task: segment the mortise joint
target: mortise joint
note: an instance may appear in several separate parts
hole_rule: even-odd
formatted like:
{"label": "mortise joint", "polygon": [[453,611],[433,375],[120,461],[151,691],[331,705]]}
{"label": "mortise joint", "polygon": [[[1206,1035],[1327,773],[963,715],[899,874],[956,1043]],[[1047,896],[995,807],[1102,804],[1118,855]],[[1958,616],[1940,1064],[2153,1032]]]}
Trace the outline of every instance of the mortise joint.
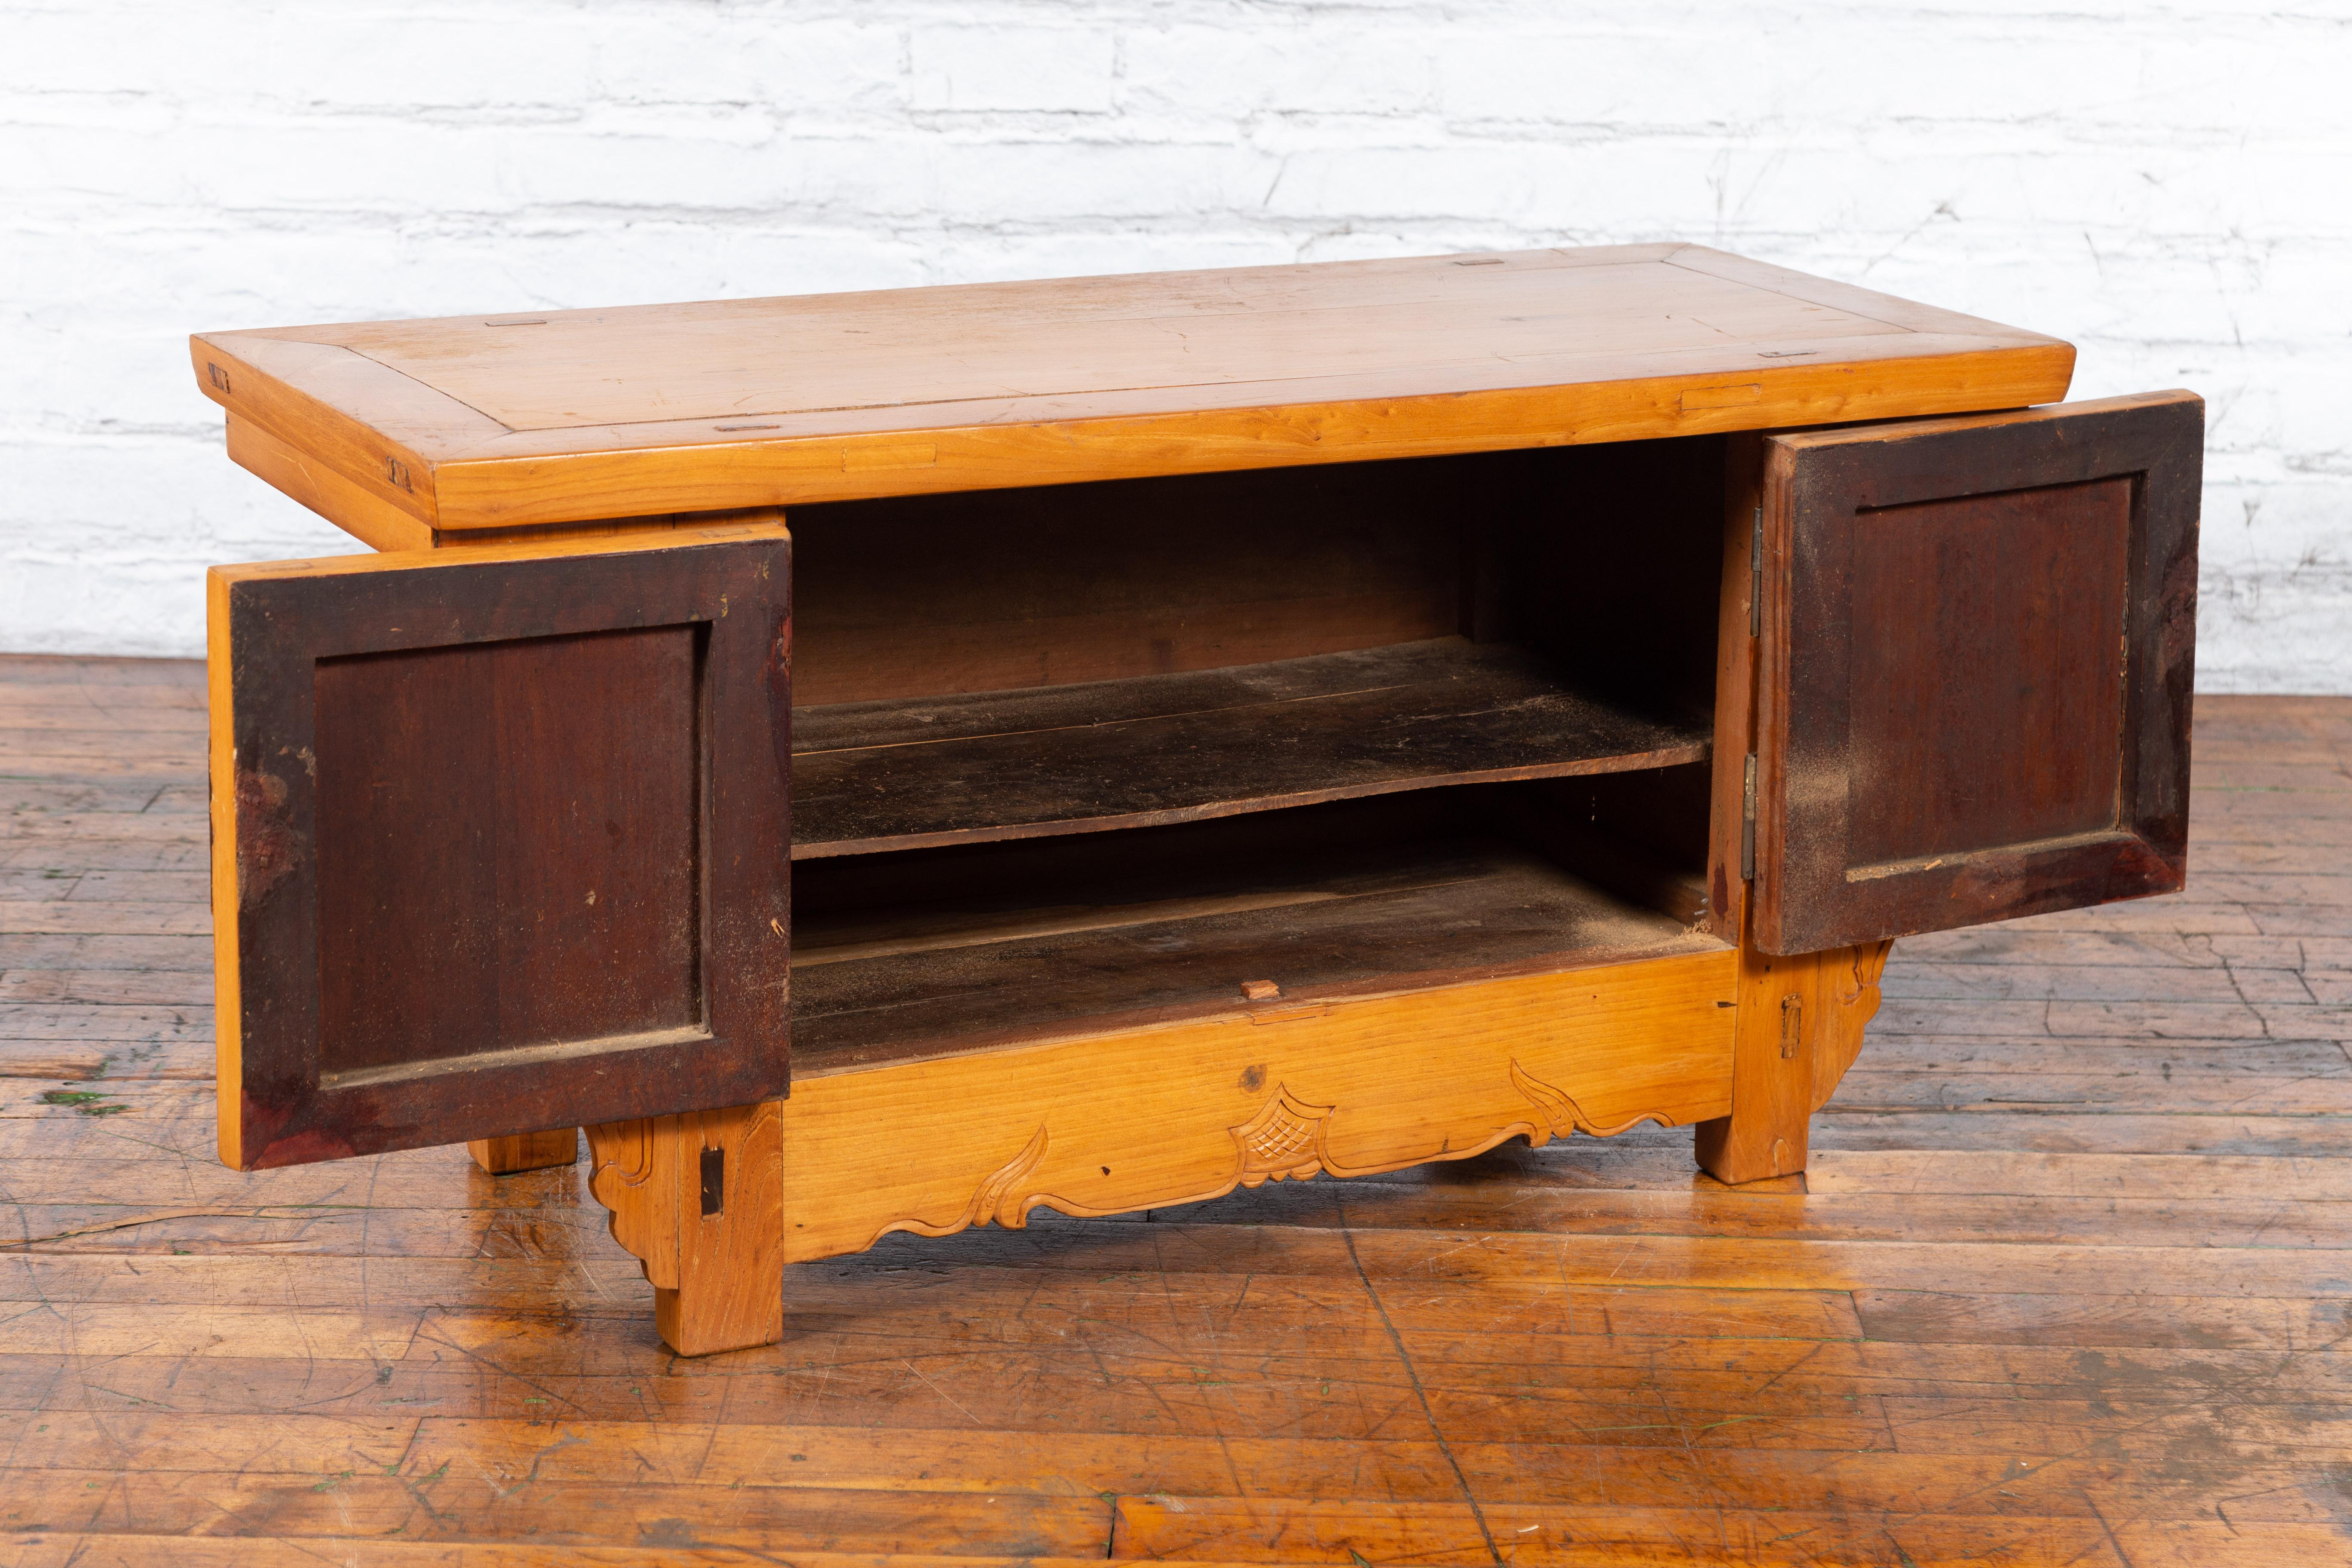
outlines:
{"label": "mortise joint", "polygon": [[724,1149],[702,1149],[699,1155],[700,1212],[705,1218],[721,1216],[724,1212]]}
{"label": "mortise joint", "polygon": [[1798,994],[1784,994],[1781,1005],[1781,1025],[1780,1054],[1782,1059],[1796,1059],[1802,1037],[1802,998]]}

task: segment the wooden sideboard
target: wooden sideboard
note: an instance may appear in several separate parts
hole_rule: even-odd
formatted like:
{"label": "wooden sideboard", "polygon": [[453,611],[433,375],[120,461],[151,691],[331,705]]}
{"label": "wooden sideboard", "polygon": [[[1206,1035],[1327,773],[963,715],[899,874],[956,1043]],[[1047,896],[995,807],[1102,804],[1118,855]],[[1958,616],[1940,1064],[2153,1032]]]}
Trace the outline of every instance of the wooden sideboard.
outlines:
{"label": "wooden sideboard", "polygon": [[687,1354],[766,1342],[780,1334],[783,1265],[1053,1209],[1091,1216],[1207,1199],[1267,1180],[1365,1173],[1643,1122],[1694,1126],[1697,1162],[1727,1183],[1801,1171],[1809,1121],[1858,1051],[1891,938],[2182,886],[2202,408],[2185,392],[2063,405],[2074,351],[2058,341],[1686,245],[1404,259],[204,334],[192,341],[198,385],[226,410],[230,457],[382,553],[215,568],[211,579],[212,784],[223,1159],[244,1169],[467,1141],[493,1172],[571,1161],[587,1127],[593,1192],[655,1286],[661,1334]]}

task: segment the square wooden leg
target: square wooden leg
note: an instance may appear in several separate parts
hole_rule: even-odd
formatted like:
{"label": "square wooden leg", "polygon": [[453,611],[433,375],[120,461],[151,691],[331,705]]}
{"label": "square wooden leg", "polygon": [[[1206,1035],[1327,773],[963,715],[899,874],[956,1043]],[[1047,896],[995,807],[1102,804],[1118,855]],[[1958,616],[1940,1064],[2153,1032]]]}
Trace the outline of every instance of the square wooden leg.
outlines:
{"label": "square wooden leg", "polygon": [[578,1158],[580,1136],[578,1128],[565,1128],[467,1142],[467,1148],[478,1165],[488,1173],[497,1175],[572,1165]]}
{"label": "square wooden leg", "polygon": [[1795,956],[1771,955],[1743,946],[1734,1046],[1732,1113],[1696,1125],[1694,1150],[1699,1164],[1722,1182],[1736,1184],[1797,1173],[1808,1163],[1810,1116],[1826,1102],[1859,1050],[1865,1025],[1879,1006],[1878,983],[1892,942],[1883,942]]}
{"label": "square wooden leg", "polygon": [[781,1102],[769,1102],[590,1127],[591,1193],[612,1212],[612,1235],[640,1261],[656,1291],[656,1323],[664,1341],[680,1355],[698,1355],[775,1342],[782,1337],[782,1185]]}
{"label": "square wooden leg", "polygon": [[1811,1110],[1811,1061],[1807,1008],[1812,998],[1818,955],[1775,956],[1742,948],[1733,1058],[1732,1114],[1697,1124],[1694,1152],[1700,1165],[1724,1183],[1736,1184],[1793,1173],[1805,1168]]}

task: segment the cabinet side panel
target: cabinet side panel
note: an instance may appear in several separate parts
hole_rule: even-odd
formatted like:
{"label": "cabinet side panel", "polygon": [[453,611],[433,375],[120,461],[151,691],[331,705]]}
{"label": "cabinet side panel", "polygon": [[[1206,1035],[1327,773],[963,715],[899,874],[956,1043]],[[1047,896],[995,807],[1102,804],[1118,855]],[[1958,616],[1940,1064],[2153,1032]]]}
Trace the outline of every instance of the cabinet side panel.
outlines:
{"label": "cabinet side panel", "polygon": [[238,836],[236,811],[236,755],[230,593],[224,575],[216,569],[207,574],[207,767],[209,837],[209,902],[213,928],[217,1149],[223,1163],[235,1167],[243,1163],[241,1088],[244,1082],[242,960],[239,943]]}

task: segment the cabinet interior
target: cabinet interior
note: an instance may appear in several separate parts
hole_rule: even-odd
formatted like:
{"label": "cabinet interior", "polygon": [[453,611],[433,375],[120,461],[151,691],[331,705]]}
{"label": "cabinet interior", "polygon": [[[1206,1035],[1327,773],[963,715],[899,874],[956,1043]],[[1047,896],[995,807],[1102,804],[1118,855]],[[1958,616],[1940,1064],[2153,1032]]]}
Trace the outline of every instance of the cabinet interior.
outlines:
{"label": "cabinet interior", "polygon": [[1703,912],[1722,518],[1722,439],[1695,438],[833,503],[794,509],[793,1046],[796,1076],[1230,1009],[1270,984],[1282,1005],[1717,945],[1690,929]]}

